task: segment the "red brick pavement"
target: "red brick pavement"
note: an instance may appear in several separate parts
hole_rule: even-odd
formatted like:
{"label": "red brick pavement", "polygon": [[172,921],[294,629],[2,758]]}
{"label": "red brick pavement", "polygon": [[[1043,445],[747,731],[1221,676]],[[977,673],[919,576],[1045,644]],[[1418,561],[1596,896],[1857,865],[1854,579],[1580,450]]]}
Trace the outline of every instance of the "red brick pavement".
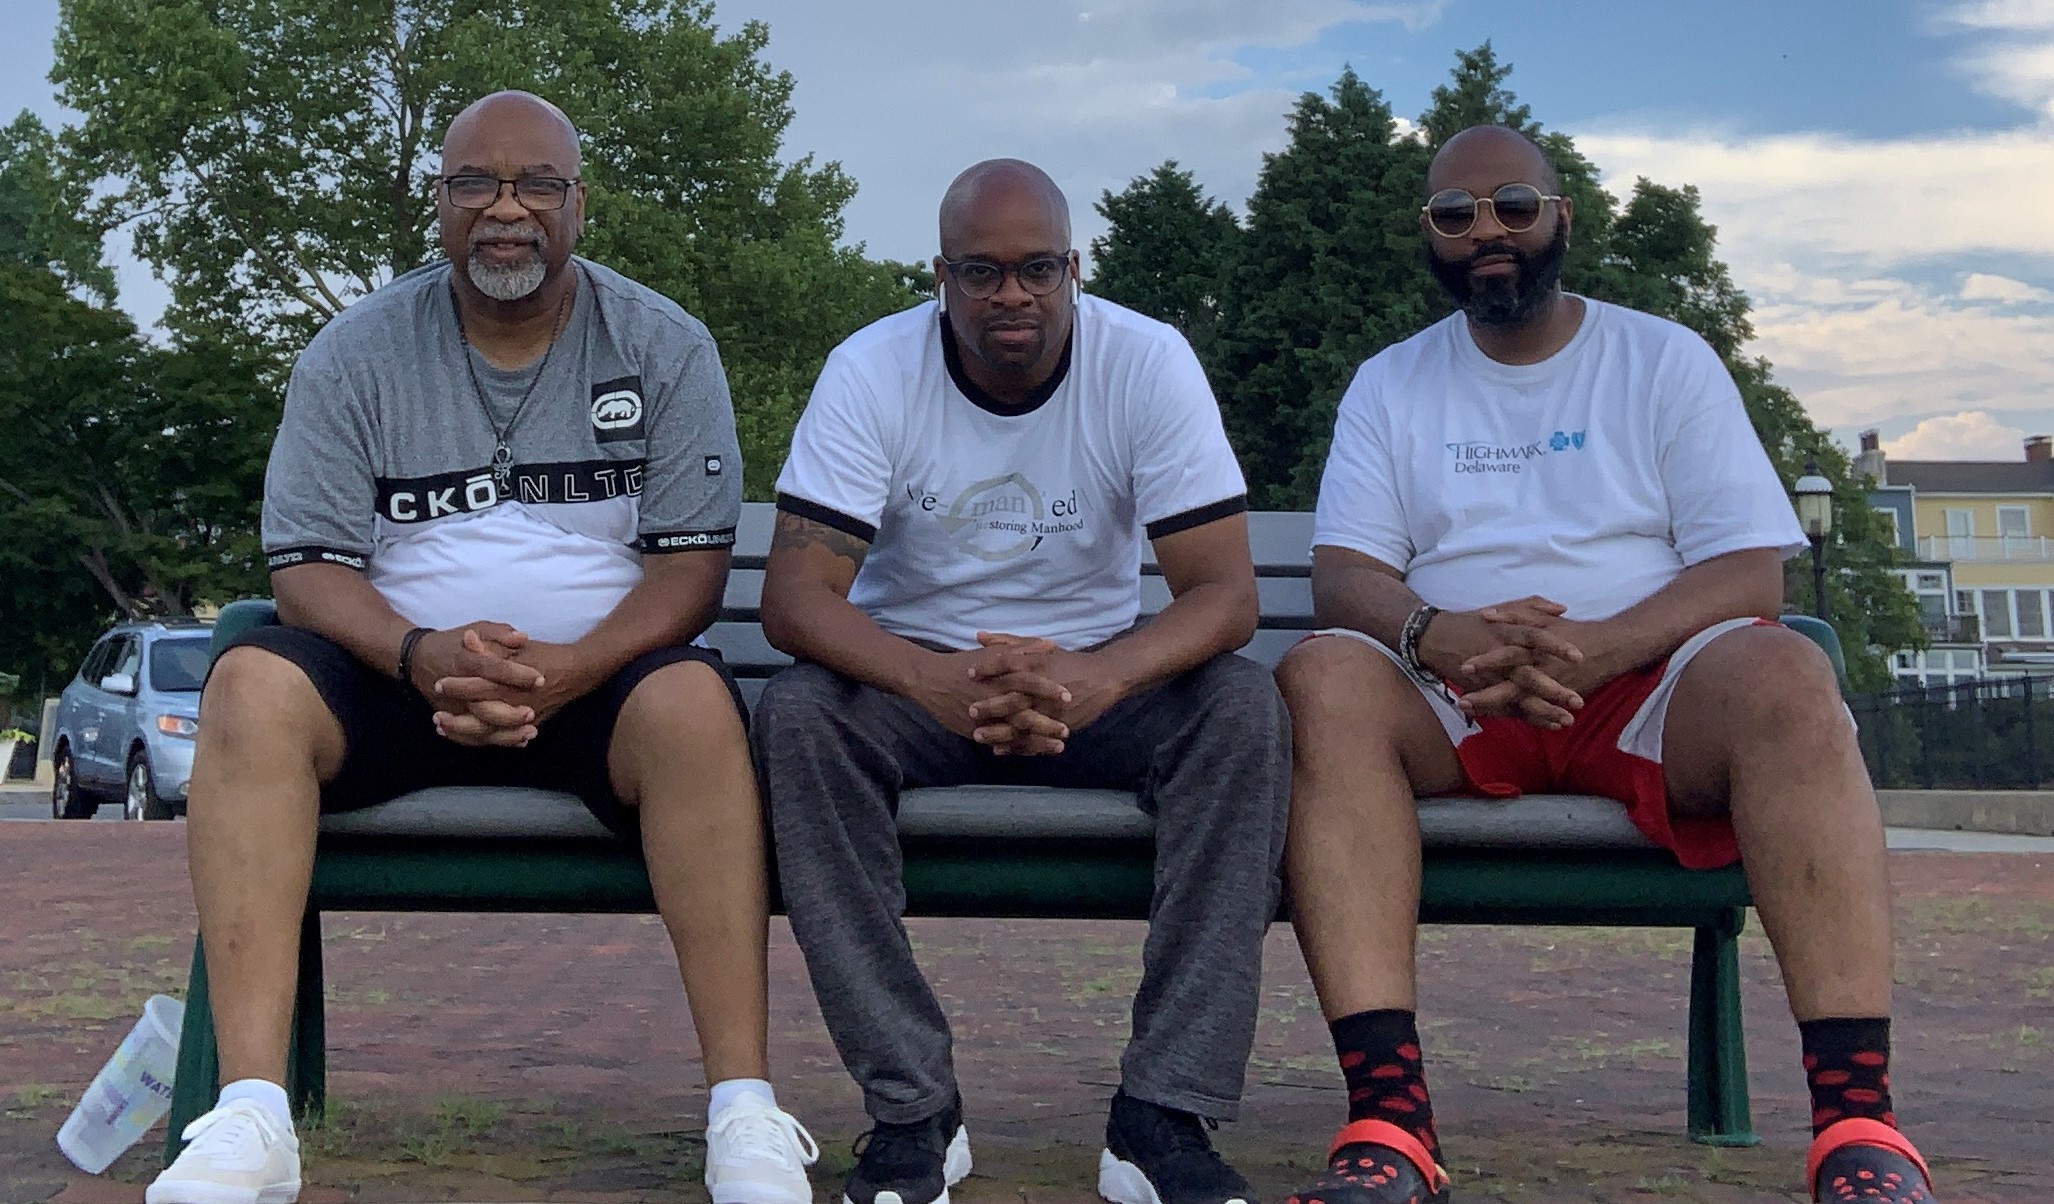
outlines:
{"label": "red brick pavement", "polygon": [[[309,1203],[699,1200],[700,1069],[666,940],[653,917],[345,915],[328,918],[332,1121],[308,1139]],[[1683,1003],[1688,977],[1688,934],[1652,930],[1429,929],[1423,941],[1424,1023],[1436,1107],[1464,1201],[1795,1200],[1806,1131],[1794,1040],[1764,941],[1751,935],[1745,958],[1758,1149],[1714,1151],[1683,1139]],[[50,1142],[69,1106],[151,992],[182,987],[192,921],[180,825],[0,823],[0,1204],[135,1204],[152,1167],[150,1150],[130,1153],[102,1180],[76,1173]],[[1899,1113],[1935,1163],[1949,1202],[2048,1200],[2054,1179],[2054,858],[1918,853],[1893,857],[1900,896]],[[953,1194],[965,1203],[1090,1201],[1104,1102],[1113,1086],[1143,929],[1132,923],[914,921],[921,956],[951,1013],[980,1172]],[[1303,1180],[1343,1108],[1324,1029],[1289,932],[1276,930],[1267,949],[1264,1008],[1243,1120],[1222,1130],[1218,1141],[1269,1200]],[[774,1072],[782,1100],[813,1127],[827,1153],[815,1181],[834,1199],[862,1113],[820,1024],[796,949],[780,923],[772,938]]]}

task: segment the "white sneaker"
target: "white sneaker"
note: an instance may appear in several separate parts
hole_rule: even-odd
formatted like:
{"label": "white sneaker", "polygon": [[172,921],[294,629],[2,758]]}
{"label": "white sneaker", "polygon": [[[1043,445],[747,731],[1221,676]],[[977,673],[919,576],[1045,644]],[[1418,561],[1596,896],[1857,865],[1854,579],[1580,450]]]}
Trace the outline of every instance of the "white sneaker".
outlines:
{"label": "white sneaker", "polygon": [[146,1204],[295,1204],[301,1189],[299,1143],[288,1125],[282,1125],[265,1107],[248,1100],[237,1100],[207,1113],[190,1124],[181,1135],[189,1144],[146,1190]]}
{"label": "white sneaker", "polygon": [[804,1168],[816,1163],[820,1152],[812,1136],[794,1117],[758,1097],[745,1095],[712,1118],[707,1128],[705,1182],[715,1204],[812,1204],[813,1193]]}

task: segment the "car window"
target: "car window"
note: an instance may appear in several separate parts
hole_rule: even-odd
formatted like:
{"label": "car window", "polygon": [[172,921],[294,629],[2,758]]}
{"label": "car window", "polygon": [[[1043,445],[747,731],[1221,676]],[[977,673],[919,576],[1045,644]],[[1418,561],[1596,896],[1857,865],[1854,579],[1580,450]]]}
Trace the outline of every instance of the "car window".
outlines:
{"label": "car window", "polygon": [[128,675],[133,679],[140,675],[141,663],[141,643],[138,637],[130,635],[123,638],[121,650],[112,673]]}
{"label": "car window", "polygon": [[79,675],[82,680],[95,685],[106,675],[106,666],[111,657],[117,641],[112,637],[103,637],[90,651],[82,663]]}
{"label": "car window", "polygon": [[173,692],[198,692],[203,685],[209,665],[211,640],[206,638],[157,639],[151,646],[149,657],[149,677],[154,690]]}

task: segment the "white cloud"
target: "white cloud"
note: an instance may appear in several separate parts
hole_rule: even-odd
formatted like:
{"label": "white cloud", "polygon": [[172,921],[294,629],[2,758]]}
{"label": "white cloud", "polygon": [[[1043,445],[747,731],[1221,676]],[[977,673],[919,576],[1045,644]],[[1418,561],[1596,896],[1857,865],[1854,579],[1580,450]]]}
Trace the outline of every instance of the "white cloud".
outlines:
{"label": "white cloud", "polygon": [[1999,423],[1990,413],[1978,410],[1928,418],[1898,438],[1884,443],[1882,448],[1890,458],[1916,460],[2018,460],[2025,431]]}
{"label": "white cloud", "polygon": [[[1842,428],[1935,413],[2054,412],[2054,254],[2030,197],[2054,195],[2054,0],[1976,0],[1946,9],[1942,24],[1984,35],[1962,64],[1982,86],[2022,103],[2036,118],[2020,127],[1901,138],[1859,138],[1819,131],[1759,137],[1718,130],[1619,128],[1578,136],[1578,145],[1605,169],[1607,186],[1624,196],[1636,177],[1697,185],[1735,279],[1756,301],[1757,346],[1822,426]],[[1932,419],[1910,434],[1937,455],[1950,444],[1925,431]]]}
{"label": "white cloud", "polygon": [[[1299,48],[1344,25],[1379,23],[1417,30],[1437,22],[1447,2],[1369,3],[1350,0],[1058,0],[1008,7],[1001,18],[942,18],[932,0],[874,0],[866,4],[808,5],[802,20],[789,0],[723,0],[717,18],[724,27],[757,18],[771,23],[770,61],[796,76],[795,117],[786,146],[840,160],[862,185],[848,212],[848,229],[876,255],[921,260],[935,252],[934,212],[942,191],[960,169],[984,157],[1013,154],[1045,165],[1071,198],[1080,248],[1104,228],[1091,207],[1103,190],[1117,190],[1165,159],[1175,157],[1221,199],[1237,205],[1253,191],[1264,153],[1282,148],[1295,91],[1254,80],[1235,56],[1251,49]],[[905,62],[907,46],[920,48],[913,68],[880,70],[876,64]]]}
{"label": "white cloud", "polygon": [[2037,304],[2054,303],[2054,291],[2037,287],[2009,277],[1985,273],[1970,273],[1965,280],[1958,296],[1965,301],[1985,301],[2003,304]]}

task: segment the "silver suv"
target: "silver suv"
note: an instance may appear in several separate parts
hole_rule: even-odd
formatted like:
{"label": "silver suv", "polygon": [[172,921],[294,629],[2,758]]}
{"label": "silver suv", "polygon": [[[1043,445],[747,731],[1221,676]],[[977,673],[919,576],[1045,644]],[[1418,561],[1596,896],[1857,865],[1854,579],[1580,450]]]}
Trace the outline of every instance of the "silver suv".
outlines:
{"label": "silver suv", "polygon": [[53,735],[53,816],[62,819],[92,819],[102,802],[122,799],[125,819],[169,819],[184,811],[192,764],[200,694],[210,662],[211,624],[199,620],[175,618],[119,624],[104,634],[87,655],[76,678],[61,692]]}

